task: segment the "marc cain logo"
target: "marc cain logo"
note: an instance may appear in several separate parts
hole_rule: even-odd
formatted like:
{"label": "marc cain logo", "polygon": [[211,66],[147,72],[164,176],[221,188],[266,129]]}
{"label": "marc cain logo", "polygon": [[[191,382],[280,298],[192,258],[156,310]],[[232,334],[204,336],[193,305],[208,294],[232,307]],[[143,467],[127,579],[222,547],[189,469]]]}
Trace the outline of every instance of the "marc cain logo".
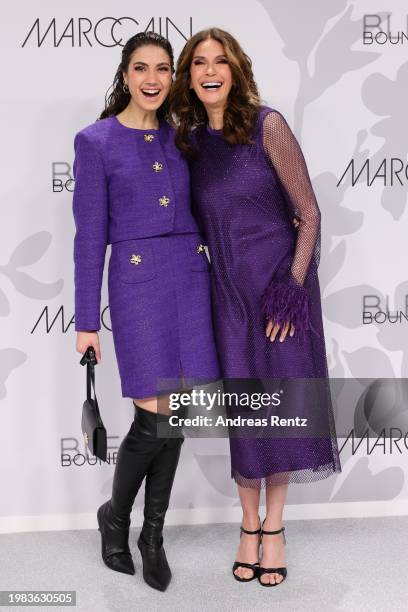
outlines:
{"label": "marc cain logo", "polygon": [[[35,333],[44,333],[49,334],[53,329],[64,334],[68,332],[75,325],[75,316],[70,310],[67,315],[65,306],[61,304],[56,313],[51,311],[48,305],[43,308],[30,332],[31,334]],[[112,331],[110,318],[109,305],[102,309],[100,320],[102,328],[106,329],[108,331]]]}
{"label": "marc cain logo", "polygon": [[[359,181],[370,188],[376,180],[380,182],[385,187],[391,187],[400,185],[405,186],[408,182],[408,165],[405,160],[397,157],[392,157],[374,161],[369,158],[365,159],[363,163],[359,160],[351,159],[336,185],[337,188],[343,181],[346,182],[350,177],[353,188]],[[356,164],[361,164],[360,168]]]}
{"label": "marc cain logo", "polygon": [[153,31],[162,35],[169,40],[174,36],[180,37],[186,41],[193,35],[192,17],[190,16],[183,25],[177,24],[169,17],[151,17],[146,19],[147,23],[142,23],[132,17],[104,17],[94,23],[87,17],[72,18],[62,23],[54,17],[49,21],[37,18],[30,28],[21,46],[25,47],[30,41],[36,47],[47,46],[56,47],[63,46],[67,47],[100,46],[109,48],[119,46],[123,46],[128,38],[140,31]]}

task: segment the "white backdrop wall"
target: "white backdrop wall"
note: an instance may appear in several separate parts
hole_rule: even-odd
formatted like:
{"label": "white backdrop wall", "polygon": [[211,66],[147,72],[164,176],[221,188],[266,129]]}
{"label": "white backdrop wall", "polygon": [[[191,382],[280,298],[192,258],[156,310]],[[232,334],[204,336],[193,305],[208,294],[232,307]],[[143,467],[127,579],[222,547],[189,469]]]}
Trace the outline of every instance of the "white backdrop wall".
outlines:
{"label": "white backdrop wall", "polygon": [[[72,254],[74,227],[71,210],[73,135],[98,117],[121,56],[120,42],[146,27],[169,36],[177,57],[188,36],[213,24],[233,32],[253,61],[254,71],[264,102],[283,112],[302,145],[322,213],[322,254],[320,272],[327,350],[332,376],[351,378],[407,377],[407,320],[383,320],[363,325],[364,295],[381,309],[406,313],[408,288],[406,277],[407,243],[406,115],[408,84],[407,39],[407,11],[405,1],[387,0],[382,14],[375,17],[370,1],[324,0],[237,0],[229,2],[186,0],[143,2],[73,2],[62,4],[45,0],[28,3],[17,0],[3,8],[1,26],[1,152],[2,156],[0,270],[0,531],[96,526],[95,510],[110,494],[117,445],[129,427],[133,410],[130,399],[122,399],[111,334],[105,275],[102,299],[103,327],[100,333],[103,361],[97,368],[98,397],[108,431],[111,462],[104,465],[86,456],[81,434],[80,419],[86,377],[75,349]],[[285,518],[395,514],[408,513],[407,448],[402,442],[399,452],[386,446],[352,448],[347,443],[340,453],[344,471],[338,476],[310,485],[292,485]],[[238,496],[229,474],[228,440],[186,439],[173,493],[169,523],[239,520]],[[404,170],[392,181],[388,172],[392,157],[401,161]],[[356,172],[365,168],[354,185],[348,165],[354,160]],[[133,511],[136,525],[140,519],[141,495]],[[407,408],[399,406],[400,423],[407,423]],[[364,30],[374,35],[372,44],[364,44]],[[385,413],[393,407],[385,403],[379,407]],[[385,176],[375,175],[378,168],[387,171]],[[367,27],[381,22],[381,29]],[[379,308],[365,309],[373,315]]]}

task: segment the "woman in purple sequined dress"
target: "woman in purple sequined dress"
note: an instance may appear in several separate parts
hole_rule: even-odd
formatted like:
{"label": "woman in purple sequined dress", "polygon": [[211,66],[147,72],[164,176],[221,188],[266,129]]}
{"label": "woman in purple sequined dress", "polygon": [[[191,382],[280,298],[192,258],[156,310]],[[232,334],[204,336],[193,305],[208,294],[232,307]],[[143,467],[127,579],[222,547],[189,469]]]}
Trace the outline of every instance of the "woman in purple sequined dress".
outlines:
{"label": "woman in purple sequined dress", "polygon": [[[292,405],[285,407],[317,421],[316,434],[302,437],[272,437],[268,425],[251,437],[230,437],[231,475],[237,481],[243,513],[240,543],[232,574],[239,581],[249,581],[256,577],[264,587],[279,584],[286,576],[282,516],[289,482],[311,482],[341,471],[330,397],[318,275],[320,232],[320,213],[301,150],[283,115],[276,110],[261,105],[249,60],[231,34],[215,28],[197,33],[189,40],[179,58],[175,85],[171,97],[172,107],[179,121],[176,143],[190,160],[194,211],[207,242],[212,265],[212,302],[216,339],[225,389],[234,389],[234,379],[247,379],[249,387],[261,379],[291,379]],[[259,517],[260,488],[266,487],[266,518],[261,527]],[[316,381],[320,382],[317,395],[312,394]],[[259,547],[262,540],[262,555],[259,559]]]}

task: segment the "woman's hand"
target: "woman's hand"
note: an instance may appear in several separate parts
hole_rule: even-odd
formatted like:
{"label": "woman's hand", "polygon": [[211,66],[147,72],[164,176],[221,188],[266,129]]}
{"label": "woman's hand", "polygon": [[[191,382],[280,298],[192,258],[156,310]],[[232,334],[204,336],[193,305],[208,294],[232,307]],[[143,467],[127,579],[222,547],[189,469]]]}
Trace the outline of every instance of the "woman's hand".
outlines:
{"label": "woman's hand", "polygon": [[[273,321],[270,319],[267,325],[266,330],[266,336],[273,342],[275,339],[278,332],[281,327],[279,324],[274,325]],[[295,332],[295,328],[293,324],[286,323],[282,329],[279,340],[280,342],[284,341],[289,330],[290,330],[289,334],[292,338]]]}
{"label": "woman's hand", "polygon": [[[269,320],[266,329],[266,335],[273,343],[280,328],[279,324],[274,325],[272,320]],[[284,341],[289,330],[289,325],[290,324],[286,323],[282,330],[280,337],[280,342]],[[298,227],[300,222],[295,216],[293,219],[293,224],[296,230]],[[291,323],[290,328],[290,336],[293,336],[295,332],[295,328]]]}
{"label": "woman's hand", "polygon": [[76,349],[79,353],[84,354],[88,347],[91,346],[95,349],[95,354],[98,364],[101,360],[101,356],[99,340],[98,333],[95,331],[77,331]]}

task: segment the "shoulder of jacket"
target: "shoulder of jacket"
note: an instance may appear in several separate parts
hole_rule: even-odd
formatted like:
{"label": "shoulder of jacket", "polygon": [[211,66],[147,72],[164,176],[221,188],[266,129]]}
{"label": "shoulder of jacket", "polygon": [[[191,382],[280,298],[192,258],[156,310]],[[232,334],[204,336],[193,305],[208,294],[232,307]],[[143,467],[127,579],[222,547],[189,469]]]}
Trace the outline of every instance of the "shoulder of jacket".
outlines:
{"label": "shoulder of jacket", "polygon": [[95,120],[95,122],[85,127],[75,134],[75,140],[85,139],[85,140],[98,145],[102,144],[108,135],[111,125],[111,117],[107,117],[109,118]]}

